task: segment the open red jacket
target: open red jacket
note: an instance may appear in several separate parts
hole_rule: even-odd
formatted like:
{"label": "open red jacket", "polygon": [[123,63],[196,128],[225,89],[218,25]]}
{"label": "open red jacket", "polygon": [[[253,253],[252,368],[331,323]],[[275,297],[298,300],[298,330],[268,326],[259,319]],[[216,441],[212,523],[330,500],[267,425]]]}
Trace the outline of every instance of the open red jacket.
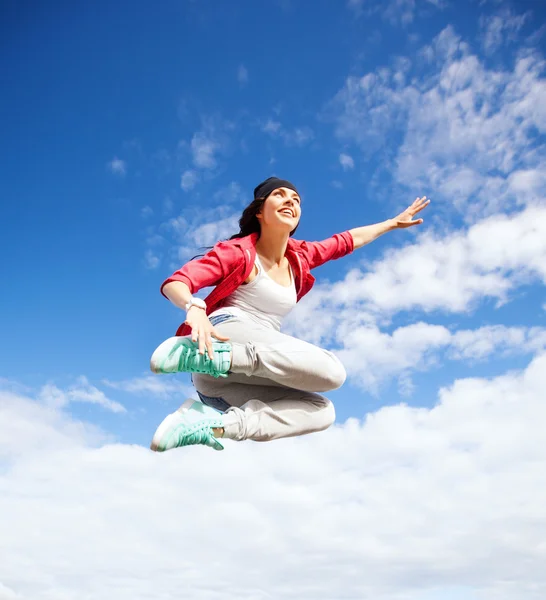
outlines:
{"label": "open red jacket", "polygon": [[[193,294],[205,287],[216,286],[205,300],[207,304],[207,315],[222,307],[226,298],[231,294],[249,277],[255,262],[258,233],[241,238],[219,242],[203,257],[190,261],[164,281],[161,286],[161,293],[165,296],[162,289],[168,282],[179,281],[185,283]],[[296,240],[289,238],[285,256],[293,269],[298,301],[311,290],[316,279],[309,273],[312,269],[332,260],[338,259],[354,251],[354,241],[350,232],[346,231],[319,242],[309,242]],[[178,329],[176,335],[180,336],[189,335],[192,329],[184,322]]]}

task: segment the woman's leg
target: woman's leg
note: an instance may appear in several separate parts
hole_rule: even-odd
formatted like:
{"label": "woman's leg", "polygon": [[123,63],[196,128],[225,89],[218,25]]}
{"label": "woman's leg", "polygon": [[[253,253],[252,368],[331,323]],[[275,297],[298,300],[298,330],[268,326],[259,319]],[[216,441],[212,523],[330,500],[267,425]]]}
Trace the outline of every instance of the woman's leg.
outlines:
{"label": "woman's leg", "polygon": [[223,315],[218,315],[210,320],[218,331],[230,338],[228,343],[213,342],[215,358],[211,360],[206,353],[203,355],[197,354],[196,344],[192,342],[189,336],[168,338],[154,352],[151,359],[151,371],[158,373],[187,372],[213,374],[224,378],[227,373],[250,377],[257,377],[292,388],[312,392],[323,392],[340,388],[346,378],[345,369],[337,357],[332,353],[306,342],[247,320],[230,317],[226,321],[212,322]]}
{"label": "woman's leg", "polygon": [[230,372],[238,376],[237,381],[246,383],[244,376],[251,378],[259,378],[291,388],[312,392],[323,392],[333,390],[342,386],[346,378],[346,373],[342,364],[334,354],[304,341],[246,320],[230,319],[219,323],[214,327],[222,334],[228,336],[232,347],[232,360]]}
{"label": "woman's leg", "polygon": [[270,441],[276,439],[303,435],[323,430],[329,427],[335,420],[335,412],[333,404],[325,397],[313,392],[307,392],[278,385],[262,385],[249,376],[247,384],[230,381],[231,376],[226,379],[217,379],[209,376],[194,374],[193,381],[201,399],[205,403],[225,413],[222,419],[224,423],[224,437],[236,440]]}
{"label": "woman's leg", "polygon": [[[213,414],[203,420],[195,406],[205,408],[199,402],[187,412],[173,413],[159,427],[154,438],[159,437],[155,446],[160,451],[179,446],[201,443],[215,447],[213,436],[223,429],[223,436],[238,440],[266,441],[324,430],[334,422],[335,412],[332,402],[315,392],[335,389],[343,385],[346,375],[341,362],[332,353],[274,330],[265,328],[246,320],[242,321],[232,317],[225,321],[218,315],[210,320],[217,330],[230,338],[232,358],[228,376],[219,378],[193,372],[193,381],[203,402],[224,412],[220,420]],[[181,338],[171,338],[176,345]]]}

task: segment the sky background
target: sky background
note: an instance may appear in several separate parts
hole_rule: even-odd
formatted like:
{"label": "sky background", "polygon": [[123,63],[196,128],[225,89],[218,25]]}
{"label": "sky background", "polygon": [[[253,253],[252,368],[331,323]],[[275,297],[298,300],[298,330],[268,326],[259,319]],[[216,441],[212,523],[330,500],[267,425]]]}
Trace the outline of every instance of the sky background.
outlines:
{"label": "sky background", "polygon": [[[0,9],[0,245],[3,288],[0,322],[0,599],[106,599],[194,599],[532,600],[546,597],[546,445],[544,438],[546,367],[546,61],[546,4],[537,1],[403,0],[233,0],[166,0],[162,2],[26,3],[6,0]],[[325,433],[265,444],[227,442],[224,453],[197,446],[156,456],[147,449],[157,424],[193,392],[189,376],[159,377],[148,372],[149,357],[157,345],[175,332],[184,315],[158,293],[161,282],[203,247],[231,236],[256,184],[273,174],[294,181],[302,195],[302,219],[296,238],[314,240],[393,217],[420,195],[432,198],[422,226],[390,233],[349,256],[313,271],[318,283],[286,321],[285,331],[334,351],[347,367],[347,384],[329,395],[336,405],[337,423]]]}

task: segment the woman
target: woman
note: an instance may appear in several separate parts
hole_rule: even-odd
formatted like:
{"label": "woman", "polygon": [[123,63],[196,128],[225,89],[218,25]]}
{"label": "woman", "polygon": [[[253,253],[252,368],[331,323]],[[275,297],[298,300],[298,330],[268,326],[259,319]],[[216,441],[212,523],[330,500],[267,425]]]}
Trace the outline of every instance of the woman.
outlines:
{"label": "woman", "polygon": [[[309,271],[328,261],[340,258],[363,246],[389,230],[419,225],[423,220],[412,218],[430,203],[425,197],[419,198],[396,218],[378,224],[351,229],[321,242],[302,242],[292,238],[301,217],[301,200],[295,186],[288,181],[272,177],[255,187],[253,202],[245,209],[239,222],[240,232],[227,241],[219,242],[203,257],[189,262],[161,285],[162,294],[178,307],[187,311],[185,323],[180,326],[175,337],[169,338],[158,347],[151,358],[151,369],[156,373],[190,372],[201,402],[190,399],[161,423],[152,439],[151,450],[158,451],[194,444],[203,444],[218,450],[224,449],[220,439],[267,441],[325,430],[334,422],[335,412],[332,403],[319,393],[339,388],[347,378],[344,367],[334,354],[280,332],[282,320],[303,296],[310,291],[315,280]],[[207,286],[215,286],[205,301],[192,297],[195,292]]]}

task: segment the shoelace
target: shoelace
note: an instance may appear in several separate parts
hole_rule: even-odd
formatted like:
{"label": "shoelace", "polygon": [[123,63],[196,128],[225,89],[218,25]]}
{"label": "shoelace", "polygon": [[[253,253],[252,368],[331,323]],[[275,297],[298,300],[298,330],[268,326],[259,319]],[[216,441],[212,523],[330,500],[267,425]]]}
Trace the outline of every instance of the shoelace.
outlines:
{"label": "shoelace", "polygon": [[213,445],[212,434],[209,427],[203,425],[191,431],[183,430],[176,432],[176,441],[178,446],[197,444],[204,444],[208,446]]}
{"label": "shoelace", "polygon": [[218,368],[214,361],[210,359],[207,353],[200,355],[198,348],[181,351],[181,364],[180,366],[181,370],[209,374],[216,377],[225,376]]}

